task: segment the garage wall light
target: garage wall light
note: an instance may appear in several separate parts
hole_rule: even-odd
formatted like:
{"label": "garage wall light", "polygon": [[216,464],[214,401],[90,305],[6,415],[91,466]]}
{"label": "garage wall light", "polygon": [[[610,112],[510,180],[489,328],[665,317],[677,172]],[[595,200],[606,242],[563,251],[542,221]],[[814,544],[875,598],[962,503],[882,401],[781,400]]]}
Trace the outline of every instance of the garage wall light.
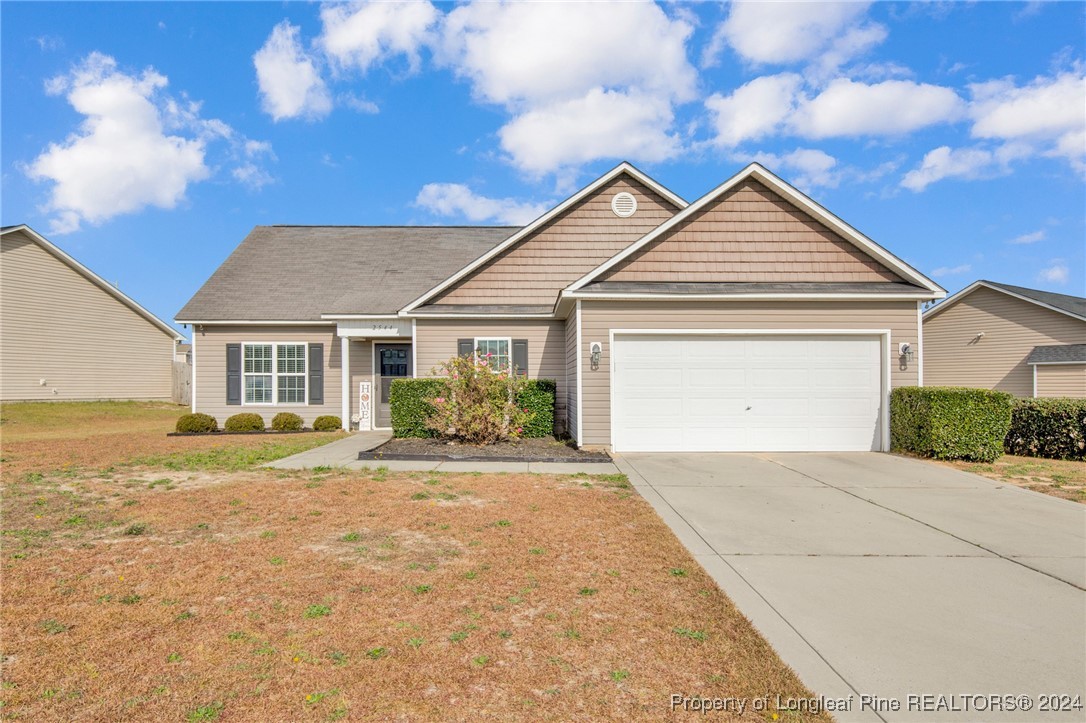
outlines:
{"label": "garage wall light", "polygon": [[598,370],[602,351],[602,342],[590,342],[590,361],[592,370]]}
{"label": "garage wall light", "polygon": [[914,354],[912,343],[904,342],[899,345],[899,354],[905,361],[912,361]]}

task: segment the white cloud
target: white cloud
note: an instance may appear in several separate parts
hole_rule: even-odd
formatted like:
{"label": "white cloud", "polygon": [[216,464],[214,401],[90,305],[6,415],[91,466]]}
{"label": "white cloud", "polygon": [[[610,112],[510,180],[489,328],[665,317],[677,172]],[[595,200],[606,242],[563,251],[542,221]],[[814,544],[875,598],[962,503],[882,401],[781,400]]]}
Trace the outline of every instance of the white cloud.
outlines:
{"label": "white cloud", "polygon": [[1072,70],[1060,73],[1052,77],[1040,77],[1023,86],[1016,86],[1010,78],[969,85],[973,98],[969,113],[973,119],[972,134],[976,138],[1033,143],[1040,147],[1045,155],[1063,157],[1079,168],[1083,168],[1086,155],[1086,77],[1080,65]]}
{"label": "white cloud", "polygon": [[634,158],[650,162],[665,160],[679,154],[681,147],[680,138],[668,132],[674,119],[671,105],[667,100],[639,93],[624,93],[596,88],[583,97],[534,108],[517,116],[499,131],[502,148],[510,154],[515,165],[531,174],[540,174],[602,158]]}
{"label": "white cloud", "polygon": [[299,37],[299,28],[284,20],[275,27],[261,48],[253,57],[264,110],[276,121],[296,117],[318,118],[328,114],[332,107],[331,97],[314,60],[302,47]]}
{"label": "white cloud", "polygon": [[725,45],[729,46],[743,59],[754,64],[790,64],[814,60],[821,71],[835,67],[882,41],[886,36],[886,29],[880,25],[867,22],[865,16],[869,3],[859,2],[736,2],[731,5],[728,17],[718,28],[702,59],[703,65],[712,65]]}
{"label": "white cloud", "polygon": [[365,73],[372,65],[398,55],[406,57],[411,71],[417,70],[420,63],[419,50],[431,41],[431,30],[440,15],[437,10],[428,0],[417,2],[377,2],[362,4],[326,4],[320,11],[323,28],[318,44],[338,68],[354,68]]}
{"label": "white cloud", "polygon": [[1020,235],[1008,241],[1009,244],[1019,245],[1032,244],[1040,241],[1046,238],[1046,232],[1043,228],[1033,232]]}
{"label": "white cloud", "polygon": [[959,119],[965,111],[965,102],[950,88],[904,80],[888,80],[872,85],[841,78],[832,82],[817,96],[801,104],[790,124],[798,135],[814,138],[905,134],[927,126]]}
{"label": "white cloud", "polygon": [[431,183],[424,185],[416,197],[415,204],[437,215],[457,217],[462,217],[474,223],[486,221],[495,221],[503,224],[524,225],[543,214],[550,207],[550,203],[533,203],[521,202],[511,198],[495,199],[476,194],[467,185],[450,183]]}
{"label": "white cloud", "polygon": [[513,165],[534,175],[561,171],[568,166],[603,158],[629,157],[647,162],[674,156],[681,144],[672,130],[674,104],[694,99],[698,75],[686,56],[686,44],[693,26],[681,17],[670,18],[659,5],[648,3],[498,3],[476,2],[453,9],[444,21],[439,61],[470,82],[476,99],[504,106],[512,118],[498,133]]}
{"label": "white cloud", "polygon": [[930,184],[947,178],[972,179],[996,177],[1010,172],[1010,162],[1024,158],[1030,152],[1027,147],[1014,144],[1006,144],[993,150],[980,147],[953,149],[947,146],[942,146],[926,153],[919,167],[906,173],[901,182],[901,186],[916,192],[922,191]]}
{"label": "white cloud", "polygon": [[139,75],[128,75],[118,70],[114,58],[94,52],[68,74],[48,81],[47,90],[53,94],[65,94],[72,107],[85,117],[78,130],[60,143],[52,143],[24,169],[30,179],[53,182],[46,209],[53,214],[51,234],[75,232],[83,222],[97,224],[117,215],[134,212],[148,205],[172,209],[183,199],[188,185],[211,175],[204,161],[206,144],[213,133],[222,133],[221,122],[204,122],[194,129],[195,136],[167,135],[165,126],[193,121],[198,106],[173,104],[172,109],[156,105],[160,91],[167,86],[167,78],[149,68]]}
{"label": "white cloud", "polygon": [[971,270],[971,264],[963,264],[952,267],[939,267],[932,270],[931,275],[934,277],[941,277],[958,275],[966,273]]}
{"label": "white cloud", "polygon": [[581,97],[594,88],[635,88],[658,96],[688,100],[695,96],[697,73],[687,60],[685,43],[694,29],[686,20],[669,18],[655,3],[509,3],[475,2],[452,9],[445,20],[441,57],[460,76],[469,78],[479,99],[512,107],[525,102],[531,105]]}
{"label": "white cloud", "polygon": [[802,79],[796,74],[786,73],[757,78],[738,88],[730,95],[713,94],[704,103],[712,114],[716,133],[714,143],[728,148],[749,140],[757,140],[775,131],[794,111]]}
{"label": "white cloud", "polygon": [[1065,263],[1060,259],[1054,259],[1049,266],[1041,270],[1038,275],[1038,279],[1044,282],[1059,284],[1066,284],[1070,278],[1069,270]]}

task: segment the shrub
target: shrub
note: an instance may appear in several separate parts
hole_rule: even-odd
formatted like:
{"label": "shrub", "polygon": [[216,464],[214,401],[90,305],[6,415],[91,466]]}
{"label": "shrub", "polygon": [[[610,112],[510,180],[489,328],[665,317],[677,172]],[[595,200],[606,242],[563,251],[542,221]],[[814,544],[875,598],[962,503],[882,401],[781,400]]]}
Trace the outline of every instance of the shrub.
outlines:
{"label": "shrub", "polygon": [[263,431],[265,427],[263,419],[260,415],[253,413],[241,413],[230,416],[226,421],[224,425],[225,432],[244,432]]}
{"label": "shrub", "polygon": [[891,426],[891,448],[895,451],[906,451],[939,459],[961,459],[990,462],[1003,454],[1003,442],[1009,430],[1014,399],[1010,394],[990,390],[955,387],[899,387],[892,391],[890,404]]}
{"label": "shrub", "polygon": [[[440,378],[410,378],[393,380],[390,393],[391,414],[393,430],[396,437],[433,437],[437,434],[426,426],[426,420],[433,412],[433,405],[428,401],[446,394],[445,380]],[[556,381],[549,379],[526,380],[516,399],[520,408],[528,408],[533,415],[524,426],[521,437],[540,438],[552,436],[554,432],[554,414]]]}
{"label": "shrub", "polygon": [[210,433],[216,431],[218,426],[215,418],[209,415],[201,413],[195,413],[191,414],[185,414],[178,418],[175,428],[176,432],[181,433]]}
{"label": "shrub", "polygon": [[1020,399],[1016,401],[1012,416],[1010,429],[1005,440],[1005,450],[1011,454],[1052,458],[1082,460],[1086,459],[1086,399],[1051,398],[1047,399]]}
{"label": "shrub", "polygon": [[271,424],[271,428],[275,431],[300,431],[303,427],[303,421],[301,417],[294,413],[286,412],[282,412],[275,415]]}
{"label": "shrub", "polygon": [[426,420],[426,426],[442,437],[460,440],[472,444],[488,444],[521,436],[532,415],[530,409],[517,404],[520,393],[526,385],[526,378],[493,368],[486,359],[466,356],[455,356],[439,365],[443,388],[441,395],[428,400],[433,410]]}
{"label": "shrub", "polygon": [[342,421],[340,417],[332,415],[321,415],[316,418],[313,424],[313,429],[320,432],[331,431],[339,431],[342,427]]}

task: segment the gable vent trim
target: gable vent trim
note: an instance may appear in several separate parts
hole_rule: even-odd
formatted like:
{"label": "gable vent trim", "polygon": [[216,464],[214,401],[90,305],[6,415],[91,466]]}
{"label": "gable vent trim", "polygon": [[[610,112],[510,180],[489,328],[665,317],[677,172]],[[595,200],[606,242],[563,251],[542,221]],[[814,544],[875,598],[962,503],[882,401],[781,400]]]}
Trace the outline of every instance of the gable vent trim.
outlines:
{"label": "gable vent trim", "polygon": [[619,192],[613,198],[611,204],[612,211],[618,216],[624,218],[632,216],[637,210],[637,200],[633,195],[627,192]]}

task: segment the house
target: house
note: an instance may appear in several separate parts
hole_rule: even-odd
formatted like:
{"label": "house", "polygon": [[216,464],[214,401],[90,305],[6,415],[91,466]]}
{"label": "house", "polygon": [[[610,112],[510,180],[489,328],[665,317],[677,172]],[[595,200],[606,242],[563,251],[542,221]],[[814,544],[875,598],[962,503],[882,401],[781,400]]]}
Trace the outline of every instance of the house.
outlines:
{"label": "house", "polygon": [[1004,391],[1020,397],[1086,397],[1086,298],[979,280],[926,311],[923,318],[923,340],[926,347],[924,380],[927,385],[980,387]]}
{"label": "house", "polygon": [[0,400],[87,400],[110,399],[170,400],[172,365],[177,344],[185,339],[176,330],[26,225],[0,228]]}
{"label": "house", "polygon": [[756,163],[690,204],[628,163],[622,163],[523,228],[465,227],[256,227],[179,313],[178,322],[193,325],[194,409],[222,417],[244,409],[265,416],[292,410],[310,422],[319,414],[335,414],[364,429],[389,427],[388,390],[391,378],[428,375],[439,362],[457,354],[489,353],[493,362],[557,381],[556,425],[582,445],[622,451],[887,450],[889,388],[919,383],[921,303],[946,295],[939,286]]}

